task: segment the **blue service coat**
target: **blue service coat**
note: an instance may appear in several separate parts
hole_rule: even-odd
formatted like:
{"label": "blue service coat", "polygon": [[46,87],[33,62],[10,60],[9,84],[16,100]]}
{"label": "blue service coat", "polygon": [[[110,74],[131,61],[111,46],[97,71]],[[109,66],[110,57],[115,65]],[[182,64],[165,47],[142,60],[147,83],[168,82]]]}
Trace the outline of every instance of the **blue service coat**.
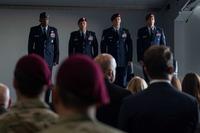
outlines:
{"label": "blue service coat", "polygon": [[137,37],[138,37],[137,40],[137,60],[139,61],[143,61],[144,52],[151,46],[154,45],[166,45],[166,42],[164,33],[162,29],[158,27],[155,27],[153,31],[153,32],[152,36],[147,26],[146,26],[144,27],[143,27],[138,30]]}
{"label": "blue service coat", "polygon": [[98,54],[98,44],[97,39],[95,33],[95,32],[90,31],[86,31],[86,33],[85,37],[81,35],[80,31],[78,30],[79,31],[75,31],[71,33],[68,47],[68,54],[71,55],[76,53],[80,53],[85,54],[93,58],[97,56]]}
{"label": "blue service coat", "polygon": [[102,35],[101,46],[101,53],[108,53],[112,55],[115,59],[118,67],[126,67],[128,63],[128,61],[132,61],[133,48],[132,44],[132,40],[130,34],[128,30],[123,28],[120,28],[118,33],[116,33],[115,29],[112,27],[109,28],[104,30]]}
{"label": "blue service coat", "polygon": [[48,27],[46,34],[46,36],[44,36],[41,26],[42,25],[38,25],[38,26],[31,27],[29,35],[28,44],[28,54],[34,53],[39,55],[45,59],[50,68],[54,67],[52,66],[59,63],[59,40],[57,30],[56,28],[49,26]]}

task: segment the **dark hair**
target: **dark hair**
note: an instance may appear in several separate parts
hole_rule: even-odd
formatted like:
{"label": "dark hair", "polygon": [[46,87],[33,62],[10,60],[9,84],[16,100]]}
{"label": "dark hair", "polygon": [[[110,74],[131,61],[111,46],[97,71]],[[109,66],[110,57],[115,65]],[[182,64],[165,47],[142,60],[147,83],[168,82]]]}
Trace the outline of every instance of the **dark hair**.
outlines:
{"label": "dark hair", "polygon": [[33,54],[29,55],[27,55],[22,57],[17,63],[14,72],[14,79],[15,79],[17,83],[17,87],[16,89],[23,95],[29,97],[35,97],[39,95],[43,90],[43,86],[45,85],[49,85],[50,83],[50,73],[49,69],[47,65],[43,59],[37,55]]}
{"label": "dark hair", "polygon": [[152,13],[148,13],[145,18],[146,22],[152,15],[155,19],[155,15]]}
{"label": "dark hair", "polygon": [[63,105],[78,108],[82,108],[87,107],[94,104],[104,104],[108,103],[109,99],[105,86],[103,75],[103,74],[99,66],[89,57],[85,55],[73,55],[68,58],[63,62],[58,71],[56,79],[56,85],[58,89],[58,94],[63,104]]}
{"label": "dark hair", "polygon": [[111,21],[112,21],[117,17],[121,17],[119,13],[116,13],[111,16]]}
{"label": "dark hair", "polygon": [[196,97],[197,100],[200,104],[200,81],[199,76],[195,73],[190,73],[186,74],[182,82],[182,91],[187,93],[195,97]]}
{"label": "dark hair", "polygon": [[78,26],[80,22],[86,21],[87,23],[87,19],[84,17],[80,18],[78,21]]}
{"label": "dark hair", "polygon": [[147,49],[144,55],[144,64],[147,70],[150,77],[154,79],[157,78],[167,78],[167,77],[169,73],[169,69],[168,71],[169,66],[173,67],[173,55],[169,48],[165,46],[152,45],[149,49]]}

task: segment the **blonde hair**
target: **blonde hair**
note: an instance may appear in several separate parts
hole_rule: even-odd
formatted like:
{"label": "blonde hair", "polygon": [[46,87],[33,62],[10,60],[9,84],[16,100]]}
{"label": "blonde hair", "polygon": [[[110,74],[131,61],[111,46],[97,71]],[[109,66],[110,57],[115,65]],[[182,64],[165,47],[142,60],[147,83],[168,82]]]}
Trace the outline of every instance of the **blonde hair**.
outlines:
{"label": "blonde hair", "polygon": [[148,86],[145,80],[142,78],[138,76],[136,76],[132,78],[129,82],[127,88],[129,91],[132,91],[130,92],[134,94],[139,92],[147,88]]}

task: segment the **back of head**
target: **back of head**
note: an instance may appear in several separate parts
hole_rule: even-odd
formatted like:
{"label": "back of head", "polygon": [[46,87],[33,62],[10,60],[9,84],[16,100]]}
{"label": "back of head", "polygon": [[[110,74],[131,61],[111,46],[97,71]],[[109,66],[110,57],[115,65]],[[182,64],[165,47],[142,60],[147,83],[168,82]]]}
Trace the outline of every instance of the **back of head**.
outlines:
{"label": "back of head", "polygon": [[0,106],[4,107],[6,110],[9,106],[10,98],[10,93],[9,88],[5,85],[0,83]]}
{"label": "back of head", "polygon": [[134,77],[130,80],[128,84],[127,89],[133,93],[134,94],[139,92],[147,88],[148,86],[145,80],[137,76]]}
{"label": "back of head", "polygon": [[15,87],[20,94],[27,97],[36,97],[41,94],[44,89],[42,88],[46,85],[49,85],[50,83],[50,71],[45,61],[39,56],[35,54],[29,54],[31,55],[26,55],[19,59],[19,60],[16,65],[14,72]]}
{"label": "back of head", "polygon": [[169,74],[172,74],[173,72],[173,57],[172,53],[168,47],[164,46],[153,45],[148,49],[145,51],[144,58],[144,65],[147,72],[149,76],[153,79],[168,79]]}
{"label": "back of head", "polygon": [[[94,59],[97,64],[99,64],[104,73],[104,76],[110,79],[112,83],[113,81],[114,83],[115,78],[116,62],[113,56],[109,54],[103,53],[105,54],[100,54]],[[113,72],[113,76],[111,73],[109,72]]]}
{"label": "back of head", "polygon": [[58,92],[58,96],[59,96],[63,105],[67,107],[71,107],[78,108],[87,107],[91,105],[98,104],[105,104],[109,102],[109,98],[106,90],[101,69],[98,66],[92,59],[85,55],[73,55],[66,59],[61,65],[58,71],[56,79],[56,88]]}
{"label": "back of head", "polygon": [[187,93],[197,98],[197,99],[200,104],[200,82],[199,75],[195,73],[189,73],[187,74],[186,74],[182,82],[182,91]]}

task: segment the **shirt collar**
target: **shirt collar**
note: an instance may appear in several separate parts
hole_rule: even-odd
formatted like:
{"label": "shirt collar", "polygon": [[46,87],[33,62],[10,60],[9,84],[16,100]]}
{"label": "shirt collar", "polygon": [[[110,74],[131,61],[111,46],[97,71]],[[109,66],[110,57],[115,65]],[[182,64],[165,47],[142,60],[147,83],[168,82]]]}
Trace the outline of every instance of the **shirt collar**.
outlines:
{"label": "shirt collar", "polygon": [[84,32],[80,30],[79,29],[80,34],[83,34],[81,33],[86,34],[87,31]]}
{"label": "shirt collar", "polygon": [[48,27],[48,26],[45,27],[41,26],[42,31],[44,27],[47,31]]}
{"label": "shirt collar", "polygon": [[117,28],[113,26],[113,28],[115,31],[118,30],[118,32],[120,28],[121,27]]}
{"label": "shirt collar", "polygon": [[154,79],[150,81],[150,84],[157,83],[158,83],[162,82],[171,84],[170,80],[160,79]]}
{"label": "shirt collar", "polygon": [[151,27],[147,26],[147,27],[150,32],[151,29],[154,30],[157,28],[155,26]]}

